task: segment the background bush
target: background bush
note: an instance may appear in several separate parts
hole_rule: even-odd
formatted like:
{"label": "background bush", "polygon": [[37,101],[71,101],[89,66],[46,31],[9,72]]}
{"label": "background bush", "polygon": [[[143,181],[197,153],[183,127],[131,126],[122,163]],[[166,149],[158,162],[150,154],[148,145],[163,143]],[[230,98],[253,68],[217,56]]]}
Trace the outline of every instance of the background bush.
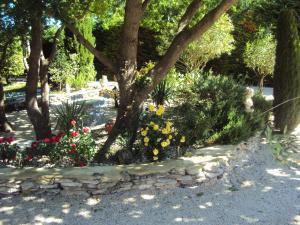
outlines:
{"label": "background bush", "polygon": [[196,142],[202,144],[223,143],[236,143],[249,137],[256,131],[264,126],[265,118],[261,114],[261,110],[257,109],[252,113],[246,113],[244,109],[245,89],[243,85],[239,84],[232,79],[227,77],[210,73],[202,73],[193,72],[184,77],[181,83],[185,85],[179,89],[177,104],[174,111],[176,120],[176,125],[187,138],[187,141],[191,144]]}

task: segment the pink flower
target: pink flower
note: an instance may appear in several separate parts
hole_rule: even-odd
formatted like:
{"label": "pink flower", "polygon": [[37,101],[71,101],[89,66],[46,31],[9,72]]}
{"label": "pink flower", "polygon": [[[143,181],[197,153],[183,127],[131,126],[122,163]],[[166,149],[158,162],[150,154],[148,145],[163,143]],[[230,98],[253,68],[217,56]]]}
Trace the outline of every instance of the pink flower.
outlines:
{"label": "pink flower", "polygon": [[50,143],[51,141],[52,140],[48,138],[44,138],[43,141],[45,143]]}
{"label": "pink flower", "polygon": [[71,137],[77,137],[79,134],[79,132],[77,131],[72,131],[71,133]]}
{"label": "pink flower", "polygon": [[35,141],[31,143],[31,147],[33,148],[37,148],[39,144],[39,142]]}
{"label": "pink flower", "polygon": [[0,143],[4,143],[5,142],[5,138],[1,137],[0,138]]}
{"label": "pink flower", "polygon": [[90,133],[90,129],[91,128],[85,127],[84,126],[83,131],[85,134]]}
{"label": "pink flower", "polygon": [[76,125],[76,121],[74,119],[70,121],[70,123],[73,127],[74,126]]}
{"label": "pink flower", "polygon": [[76,144],[72,143],[71,145],[70,143],[70,147],[73,149],[76,149],[77,145],[76,147]]}

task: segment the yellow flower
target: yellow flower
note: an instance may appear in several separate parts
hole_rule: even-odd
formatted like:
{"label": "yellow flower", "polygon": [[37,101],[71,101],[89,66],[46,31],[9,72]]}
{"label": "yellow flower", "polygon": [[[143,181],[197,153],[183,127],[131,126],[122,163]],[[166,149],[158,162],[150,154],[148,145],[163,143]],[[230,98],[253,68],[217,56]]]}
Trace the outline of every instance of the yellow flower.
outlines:
{"label": "yellow flower", "polygon": [[166,141],[167,145],[170,145],[170,140],[168,138]]}
{"label": "yellow flower", "polygon": [[166,122],[166,127],[168,128],[172,128],[170,127],[174,124],[169,121]]}
{"label": "yellow flower", "polygon": [[153,130],[158,130],[159,128],[159,127],[156,123],[153,127]]}
{"label": "yellow flower", "polygon": [[142,136],[146,136],[147,134],[147,130],[143,130],[141,133]]}
{"label": "yellow flower", "polygon": [[155,124],[152,120],[150,123],[150,126],[154,126]]}
{"label": "yellow flower", "polygon": [[169,133],[168,129],[164,128],[162,130],[162,134],[169,134]]}
{"label": "yellow flower", "polygon": [[146,131],[150,130],[149,129],[149,127],[146,127]]}
{"label": "yellow flower", "polygon": [[157,161],[158,159],[157,155],[156,157],[155,155],[153,158],[154,161]]}
{"label": "yellow flower", "polygon": [[159,153],[158,149],[154,149],[153,152],[153,153],[155,156],[159,154]]}
{"label": "yellow flower", "polygon": [[156,115],[161,116],[165,111],[164,107],[162,106],[164,105],[158,105],[158,110],[156,111]]}
{"label": "yellow flower", "polygon": [[170,135],[167,137],[171,140],[173,137],[174,136]]}
{"label": "yellow flower", "polygon": [[185,136],[182,136],[180,140],[181,143],[184,143],[186,140]]}
{"label": "yellow flower", "polygon": [[150,112],[154,112],[155,110],[155,106],[151,104],[148,106]]}
{"label": "yellow flower", "polygon": [[148,142],[143,144],[145,145],[143,146],[148,146]]}
{"label": "yellow flower", "polygon": [[149,138],[147,137],[145,137],[144,140],[145,143],[148,143],[149,142]]}
{"label": "yellow flower", "polygon": [[168,146],[167,142],[163,141],[162,143],[161,141],[161,145],[163,148]]}

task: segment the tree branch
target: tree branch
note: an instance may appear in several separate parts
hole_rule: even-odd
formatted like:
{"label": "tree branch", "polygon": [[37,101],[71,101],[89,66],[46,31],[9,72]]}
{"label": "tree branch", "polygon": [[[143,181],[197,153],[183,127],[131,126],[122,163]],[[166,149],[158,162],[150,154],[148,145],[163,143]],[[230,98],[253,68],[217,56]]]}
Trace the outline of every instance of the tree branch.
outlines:
{"label": "tree branch", "polygon": [[151,0],[144,0],[144,2],[142,4],[142,10],[144,13]]}
{"label": "tree branch", "polygon": [[117,72],[117,68],[115,66],[110,60],[110,59],[106,57],[103,53],[95,48],[80,32],[74,25],[65,21],[64,22],[65,24],[70,31],[77,37],[78,41],[94,55],[98,60],[112,72],[115,73]]}
{"label": "tree branch", "polygon": [[184,14],[181,18],[179,22],[178,28],[178,32],[180,32],[189,25],[191,21],[197,12],[201,5],[202,1],[203,0],[193,0],[187,8],[185,13]]}
{"label": "tree branch", "polygon": [[205,15],[202,20],[198,22],[195,26],[189,29],[185,29],[177,34],[173,40],[170,46],[164,55],[161,59],[155,66],[146,76],[152,77],[152,84],[146,88],[136,97],[138,101],[144,98],[154,89],[156,85],[160,83],[160,82],[166,75],[169,70],[176,62],[179,58],[181,54],[188,45],[193,41],[200,38],[204,34],[222,15],[224,13],[238,0],[223,0],[220,4]]}

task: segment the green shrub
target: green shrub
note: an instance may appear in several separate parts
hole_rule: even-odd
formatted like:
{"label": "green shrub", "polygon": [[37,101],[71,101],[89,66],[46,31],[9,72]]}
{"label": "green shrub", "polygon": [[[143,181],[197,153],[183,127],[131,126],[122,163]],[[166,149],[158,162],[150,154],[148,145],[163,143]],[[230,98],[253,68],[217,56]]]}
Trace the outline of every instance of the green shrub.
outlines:
{"label": "green shrub", "polygon": [[245,87],[232,80],[231,78],[219,75],[214,75],[210,73],[200,74],[195,72],[186,76],[183,87],[179,92],[177,105],[174,110],[177,125],[187,138],[188,143],[193,143],[197,142],[203,144],[211,144],[216,142],[221,143],[236,143],[251,136],[257,130],[261,128],[264,123],[264,118],[260,116],[260,111],[256,110],[252,113],[245,112],[244,104],[245,96]]}
{"label": "green shrub", "polygon": [[72,101],[74,102],[68,103],[70,102],[66,102],[59,106],[55,108],[54,112],[57,118],[56,130],[57,129],[58,129],[67,133],[71,130],[72,126],[71,121],[74,120],[76,121],[76,126],[82,127],[82,121],[86,115],[87,111],[87,106],[85,102],[84,101],[78,102]]}

